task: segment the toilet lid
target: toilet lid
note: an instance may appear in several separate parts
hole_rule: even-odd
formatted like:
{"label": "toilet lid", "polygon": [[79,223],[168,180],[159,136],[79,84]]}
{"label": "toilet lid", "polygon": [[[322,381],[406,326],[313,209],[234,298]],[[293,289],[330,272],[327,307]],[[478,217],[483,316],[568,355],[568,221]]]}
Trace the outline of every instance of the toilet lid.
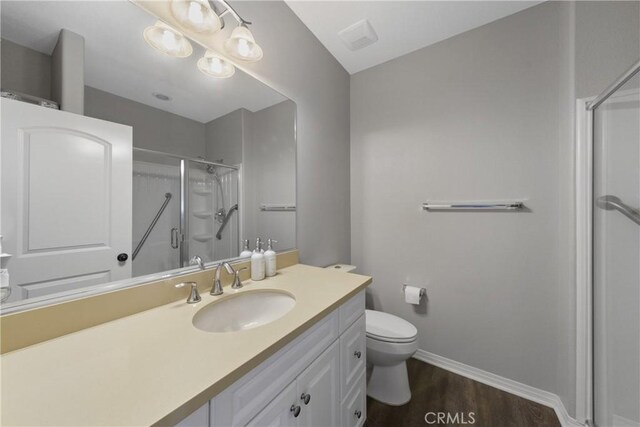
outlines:
{"label": "toilet lid", "polygon": [[405,342],[414,340],[417,335],[417,330],[414,325],[403,319],[388,313],[372,310],[366,310],[366,330],[367,336],[384,341],[397,342]]}

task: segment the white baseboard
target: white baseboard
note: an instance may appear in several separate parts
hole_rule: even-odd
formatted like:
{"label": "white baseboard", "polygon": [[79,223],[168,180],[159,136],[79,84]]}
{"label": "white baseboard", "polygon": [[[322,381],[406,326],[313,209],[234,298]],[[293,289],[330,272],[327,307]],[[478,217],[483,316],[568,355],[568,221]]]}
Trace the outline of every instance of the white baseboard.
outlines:
{"label": "white baseboard", "polygon": [[529,400],[554,409],[555,412],[561,424],[568,427],[579,426],[584,426],[569,415],[560,398],[555,394],[488,372],[420,349],[412,356],[416,359],[468,378]]}
{"label": "white baseboard", "polygon": [[636,427],[640,426],[640,422],[636,421],[617,415],[613,414],[613,426],[616,427]]}

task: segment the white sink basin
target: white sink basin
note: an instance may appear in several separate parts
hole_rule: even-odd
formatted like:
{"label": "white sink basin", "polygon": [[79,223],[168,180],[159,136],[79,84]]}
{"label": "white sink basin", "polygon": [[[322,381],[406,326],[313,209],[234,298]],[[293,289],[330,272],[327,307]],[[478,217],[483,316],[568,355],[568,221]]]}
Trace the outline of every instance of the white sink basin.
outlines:
{"label": "white sink basin", "polygon": [[232,332],[255,328],[273,322],[286,314],[293,308],[296,302],[294,297],[286,292],[273,290],[249,291],[236,294],[210,304],[199,310],[193,317],[193,324],[196,328],[208,332]]}

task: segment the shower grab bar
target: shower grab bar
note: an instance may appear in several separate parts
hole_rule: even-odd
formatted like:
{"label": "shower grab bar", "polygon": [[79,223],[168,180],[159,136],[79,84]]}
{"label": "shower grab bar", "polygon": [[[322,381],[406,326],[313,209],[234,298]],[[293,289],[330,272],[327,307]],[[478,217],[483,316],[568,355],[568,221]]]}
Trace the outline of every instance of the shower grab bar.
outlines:
{"label": "shower grab bar", "polygon": [[132,260],[134,260],[146,241],[151,232],[170,201],[172,197],[172,193],[165,193],[165,200],[154,218],[144,234],[142,238],[138,244],[133,252],[132,256]]}
{"label": "shower grab bar", "polygon": [[523,202],[519,201],[515,201],[513,202],[467,202],[469,203],[461,202],[426,202],[422,204],[422,209],[427,211],[444,210],[520,210],[525,207]]}
{"label": "shower grab bar", "polygon": [[216,238],[221,241],[222,236],[222,232],[223,232],[233,212],[238,210],[238,204],[235,204],[230,208],[225,217],[217,233],[216,234]]}
{"label": "shower grab bar", "polygon": [[296,206],[294,205],[266,205],[264,204],[260,206],[260,210],[263,211],[284,212],[291,212],[296,211]]}
{"label": "shower grab bar", "polygon": [[622,202],[618,197],[611,195],[604,195],[606,196],[599,197],[596,201],[596,205],[601,208],[607,210],[615,210],[619,212],[640,226],[640,213],[636,210]]}

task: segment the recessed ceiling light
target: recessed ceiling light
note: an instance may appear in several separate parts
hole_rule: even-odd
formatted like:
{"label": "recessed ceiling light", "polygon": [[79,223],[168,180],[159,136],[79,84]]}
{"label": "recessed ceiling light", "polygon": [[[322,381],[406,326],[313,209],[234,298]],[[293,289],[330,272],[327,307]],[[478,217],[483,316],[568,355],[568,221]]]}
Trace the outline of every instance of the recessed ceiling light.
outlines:
{"label": "recessed ceiling light", "polygon": [[172,99],[170,96],[160,93],[155,92],[151,94],[156,98],[162,101],[171,101]]}

